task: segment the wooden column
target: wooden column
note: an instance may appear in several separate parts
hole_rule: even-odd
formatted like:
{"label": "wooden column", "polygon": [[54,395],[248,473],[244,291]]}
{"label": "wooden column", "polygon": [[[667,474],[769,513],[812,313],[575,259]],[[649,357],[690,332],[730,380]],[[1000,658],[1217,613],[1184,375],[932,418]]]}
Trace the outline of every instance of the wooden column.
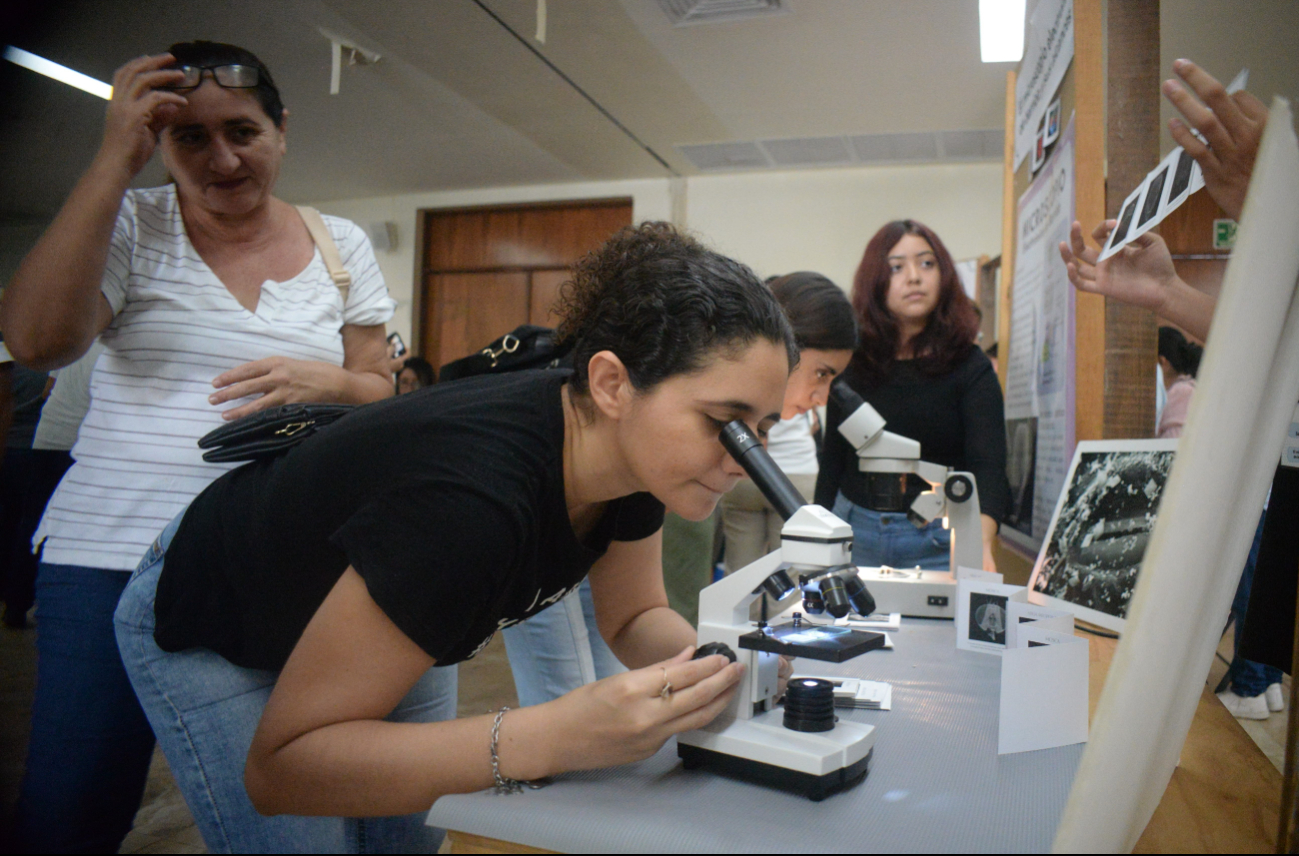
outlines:
{"label": "wooden column", "polygon": [[998,319],[997,323],[998,361],[1000,368],[998,372],[1003,394],[1005,394],[1010,350],[1011,308],[1015,254],[1017,211],[1016,179],[1014,164],[1015,138],[1016,70],[1007,71],[1004,125],[1002,250],[997,302]]}
{"label": "wooden column", "polygon": [[[1074,0],[1075,57],[1072,72],[1074,109],[1076,113],[1075,184],[1076,216],[1087,234],[1105,215],[1105,93],[1103,55],[1102,0]],[[1076,372],[1075,427],[1077,441],[1102,439],[1105,435],[1106,369],[1106,346],[1105,299],[1080,292],[1076,294]]]}
{"label": "wooden column", "polygon": [[[1160,126],[1159,1],[1109,3],[1107,80],[1108,112],[1106,143],[1108,170],[1105,217],[1116,218],[1123,200],[1158,163]],[[1157,323],[1153,313],[1113,300],[1105,301],[1105,376],[1104,437],[1109,438],[1154,437],[1154,422],[1157,345]]]}

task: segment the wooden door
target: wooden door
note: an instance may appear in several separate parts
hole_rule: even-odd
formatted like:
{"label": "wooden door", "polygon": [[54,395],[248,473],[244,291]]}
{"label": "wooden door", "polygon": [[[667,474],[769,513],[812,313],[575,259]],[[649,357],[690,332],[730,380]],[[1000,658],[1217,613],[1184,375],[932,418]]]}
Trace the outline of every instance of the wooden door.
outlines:
{"label": "wooden door", "polygon": [[424,271],[417,337],[421,354],[438,366],[475,352],[522,323],[556,327],[560,319],[552,310],[573,263],[631,222],[632,208],[630,198],[587,202],[425,211]]}

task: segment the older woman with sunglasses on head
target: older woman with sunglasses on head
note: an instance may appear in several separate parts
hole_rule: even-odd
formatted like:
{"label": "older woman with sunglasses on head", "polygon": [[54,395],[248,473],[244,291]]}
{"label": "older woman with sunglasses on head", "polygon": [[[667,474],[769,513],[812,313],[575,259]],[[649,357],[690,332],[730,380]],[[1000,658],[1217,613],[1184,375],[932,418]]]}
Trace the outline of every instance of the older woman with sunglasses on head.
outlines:
{"label": "older woman with sunglasses on head", "polygon": [[[18,807],[18,846],[35,851],[116,851],[139,804],[155,740],[122,667],[113,634],[112,613],[132,571],[164,525],[231,465],[204,464],[194,441],[223,422],[280,404],[311,401],[368,402],[392,395],[383,328],[395,309],[364,234],[350,222],[326,217],[319,252],[300,212],[272,195],[285,151],[286,111],[266,65],[245,49],[207,41],[174,45],[168,54],[132,60],[116,72],[101,150],[5,291],[0,317],[9,349],[22,363],[45,369],[70,364],[100,338],[105,347],[91,381],[93,402],[73,452],[76,462],[51,500],[37,537],[46,540],[37,588],[39,664],[29,759]],[[132,190],[129,183],[158,150],[173,182],[165,187]],[[336,249],[352,283],[346,291],[336,285],[321,254]]]}

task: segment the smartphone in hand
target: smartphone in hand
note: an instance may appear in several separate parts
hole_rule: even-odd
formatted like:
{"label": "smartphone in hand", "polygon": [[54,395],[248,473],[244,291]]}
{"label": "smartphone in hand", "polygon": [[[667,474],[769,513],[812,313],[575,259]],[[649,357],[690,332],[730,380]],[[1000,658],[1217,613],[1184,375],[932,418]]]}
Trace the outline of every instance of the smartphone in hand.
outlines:
{"label": "smartphone in hand", "polygon": [[404,356],[407,352],[406,347],[399,333],[395,331],[387,336],[387,342],[395,347],[392,351],[392,358],[398,358]]}

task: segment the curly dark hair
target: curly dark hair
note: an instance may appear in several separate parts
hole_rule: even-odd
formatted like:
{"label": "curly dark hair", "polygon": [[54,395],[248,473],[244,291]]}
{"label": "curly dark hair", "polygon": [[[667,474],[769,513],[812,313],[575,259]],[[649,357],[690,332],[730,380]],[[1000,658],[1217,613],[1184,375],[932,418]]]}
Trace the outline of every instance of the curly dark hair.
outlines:
{"label": "curly dark hair", "polygon": [[967,355],[977,336],[978,321],[973,304],[963,290],[951,255],[937,234],[924,224],[909,219],[890,222],[880,229],[868,242],[854,280],[852,300],[860,329],[860,343],[853,360],[875,381],[882,380],[892,367],[900,343],[897,321],[886,306],[891,274],[888,253],[905,235],[917,235],[928,243],[938,262],[940,281],[938,302],[925,327],[912,344],[918,368],[930,375],[941,375],[952,371]]}
{"label": "curly dark hair", "polygon": [[702,369],[716,351],[732,357],[760,337],[785,348],[791,370],[799,360],[793,331],[772,294],[747,266],[712,251],[666,222],[648,222],[620,230],[608,242],[579,261],[569,282],[562,287],[556,311],[562,320],[558,329],[559,342],[572,342],[575,372],[570,385],[575,394],[584,395],[588,388],[587,370],[591,357],[601,351],[610,350],[624,363],[633,387],[644,392],[671,377]]}
{"label": "curly dark hair", "polygon": [[253,92],[263,110],[278,128],[282,123],[284,107],[280,93],[273,80],[269,68],[253,53],[243,48],[230,44],[200,40],[170,45],[168,51],[176,60],[176,65],[187,65],[203,67],[231,64],[252,66],[258,69],[259,81]]}

